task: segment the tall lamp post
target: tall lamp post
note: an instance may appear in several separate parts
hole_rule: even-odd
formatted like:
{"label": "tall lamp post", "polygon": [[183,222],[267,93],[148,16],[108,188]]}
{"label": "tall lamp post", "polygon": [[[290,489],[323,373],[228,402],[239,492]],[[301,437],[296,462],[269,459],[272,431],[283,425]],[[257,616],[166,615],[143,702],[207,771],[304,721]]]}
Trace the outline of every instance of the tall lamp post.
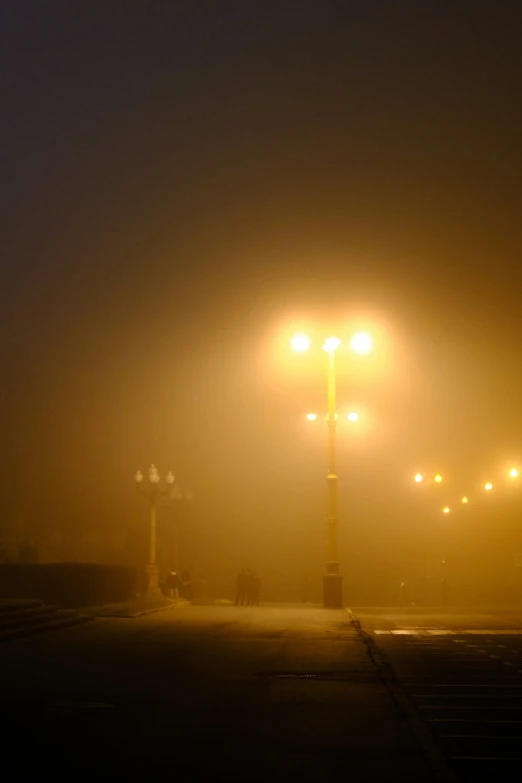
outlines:
{"label": "tall lamp post", "polygon": [[[336,425],[337,421],[336,404],[336,375],[335,352],[342,342],[338,337],[328,337],[321,348],[328,354],[327,385],[328,407],[327,423],[328,427],[328,459],[326,519],[327,529],[327,553],[326,572],[323,577],[323,605],[327,608],[342,608],[344,604],[343,597],[343,579],[340,569],[338,546],[338,531],[339,527],[338,506],[338,479],[336,465]],[[360,332],[354,335],[350,341],[351,348],[357,353],[362,354],[368,353],[372,347],[372,338],[368,334]],[[310,346],[310,339],[305,335],[301,334],[295,336],[292,340],[292,346],[295,351],[300,352],[306,351]]]}
{"label": "tall lamp post", "polygon": [[134,478],[138,493],[148,499],[150,504],[149,515],[149,555],[146,570],[149,577],[147,592],[147,597],[163,597],[159,584],[159,575],[157,563],[157,549],[156,542],[157,538],[156,519],[158,502],[163,498],[176,498],[178,490],[175,486],[175,478],[171,470],[167,474],[166,479],[167,487],[160,487],[160,477],[156,467],[152,464],[148,472],[148,482],[144,482],[144,477],[141,471],[137,471]]}

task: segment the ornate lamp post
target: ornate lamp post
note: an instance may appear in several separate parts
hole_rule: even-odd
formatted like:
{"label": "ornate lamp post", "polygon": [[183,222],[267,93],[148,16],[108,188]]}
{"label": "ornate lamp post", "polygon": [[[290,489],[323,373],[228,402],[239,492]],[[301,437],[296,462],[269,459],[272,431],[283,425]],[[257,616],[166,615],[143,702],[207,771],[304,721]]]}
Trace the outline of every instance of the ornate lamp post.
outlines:
{"label": "ornate lamp post", "polygon": [[[338,529],[339,525],[338,510],[338,479],[336,465],[336,426],[337,422],[336,401],[336,374],[335,353],[342,342],[338,337],[328,337],[321,348],[328,354],[327,379],[327,389],[328,411],[327,421],[328,429],[328,461],[326,522],[327,526],[327,555],[326,572],[323,578],[323,606],[331,608],[341,608],[343,604],[343,580],[340,570],[338,543]],[[372,338],[367,333],[359,332],[352,337],[350,341],[351,350],[359,354],[366,354],[372,350]],[[307,351],[310,346],[310,339],[305,334],[298,334],[292,339],[291,343],[293,350],[299,353]],[[353,410],[348,416],[349,421],[357,421],[360,416]],[[316,419],[316,414],[308,414],[308,418],[311,422]]]}
{"label": "ornate lamp post", "polygon": [[156,541],[157,537],[156,524],[156,514],[159,501],[164,498],[174,498],[179,497],[179,490],[175,485],[175,478],[171,470],[167,474],[166,479],[167,487],[160,487],[160,477],[156,467],[152,464],[148,472],[148,482],[144,482],[144,477],[141,471],[137,471],[134,478],[138,493],[149,499],[150,509],[150,534],[148,563],[146,568],[149,578],[147,597],[163,597],[159,584],[159,575],[156,554]]}

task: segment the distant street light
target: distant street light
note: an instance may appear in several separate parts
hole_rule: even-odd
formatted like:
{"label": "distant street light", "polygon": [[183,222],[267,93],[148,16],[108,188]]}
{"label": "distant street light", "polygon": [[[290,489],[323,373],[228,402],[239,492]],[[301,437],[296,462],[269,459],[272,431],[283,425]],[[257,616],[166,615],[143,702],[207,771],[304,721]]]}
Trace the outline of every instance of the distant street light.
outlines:
{"label": "distant street light", "polygon": [[442,476],[440,474],[436,474],[434,478],[435,483],[441,483],[442,481]]}
{"label": "distant street light", "polygon": [[159,501],[163,499],[178,501],[185,497],[176,483],[173,473],[169,471],[165,477],[166,487],[160,487],[160,477],[156,467],[152,464],[148,472],[148,482],[144,482],[144,477],[140,469],[136,472],[134,479],[138,493],[148,499],[150,507],[149,523],[150,527],[149,548],[149,556],[146,570],[149,576],[149,581],[146,596],[155,598],[163,597],[159,584],[159,575],[157,563],[157,541],[156,512]]}
{"label": "distant street light", "polygon": [[360,354],[366,354],[370,352],[372,348],[373,344],[373,340],[369,334],[363,332],[355,333],[350,342],[351,346],[355,353]]}
{"label": "distant street light", "polygon": [[304,352],[309,348],[310,344],[310,340],[307,335],[303,334],[298,334],[293,337],[291,341],[291,345],[294,351],[299,352]]}
{"label": "distant street light", "polygon": [[414,480],[416,483],[420,483],[423,481],[423,477],[422,474],[418,473],[417,473],[414,478]]}
{"label": "distant street light", "polygon": [[[338,552],[338,478],[336,470],[336,425],[338,417],[336,410],[336,379],[335,352],[341,343],[340,339],[336,337],[328,337],[321,348],[328,354],[327,390],[328,396],[328,441],[327,510],[326,518],[327,522],[327,556],[326,573],[323,578],[323,603],[324,607],[343,608],[343,585]],[[350,342],[352,348],[356,353],[365,354],[372,349],[372,339],[368,334],[360,332],[354,335]],[[294,351],[305,352],[310,346],[310,340],[305,334],[298,334],[292,338],[291,345]],[[353,412],[348,415],[349,421],[358,421],[359,415]],[[308,414],[307,418],[312,421],[316,418],[316,414]]]}
{"label": "distant street light", "polygon": [[491,482],[487,482],[484,487],[486,491],[490,491],[493,489],[493,485]]}
{"label": "distant street light", "polygon": [[315,421],[317,418],[317,414],[315,413],[308,413],[306,416],[306,418],[310,421]]}
{"label": "distant street light", "polygon": [[461,499],[461,501],[463,504],[467,504],[468,502],[468,498],[467,496],[463,496]]}
{"label": "distant street light", "polygon": [[513,468],[514,469],[511,469],[509,474],[511,478],[516,478],[519,476],[519,472],[517,469]]}
{"label": "distant street light", "polygon": [[443,513],[447,514],[448,513],[450,512],[450,508],[446,506],[442,509]]}

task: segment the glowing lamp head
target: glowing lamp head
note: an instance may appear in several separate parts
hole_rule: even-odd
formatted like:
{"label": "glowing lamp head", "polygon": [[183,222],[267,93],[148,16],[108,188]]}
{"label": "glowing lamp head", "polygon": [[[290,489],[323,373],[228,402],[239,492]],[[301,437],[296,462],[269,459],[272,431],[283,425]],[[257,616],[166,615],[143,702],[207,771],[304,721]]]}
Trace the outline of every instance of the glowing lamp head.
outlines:
{"label": "glowing lamp head", "polygon": [[308,413],[307,415],[306,413],[306,418],[310,421],[315,421],[317,418],[317,414],[315,413]]}
{"label": "glowing lamp head", "polygon": [[468,498],[467,496],[463,496],[461,499],[461,501],[463,504],[467,504],[468,502]]}
{"label": "glowing lamp head", "polygon": [[420,483],[423,481],[423,477],[422,474],[418,473],[417,473],[414,478],[414,479],[416,483]]}
{"label": "glowing lamp head", "polygon": [[358,421],[359,419],[359,415],[357,412],[353,411],[349,413],[348,412],[347,418],[349,421],[354,422]]}
{"label": "glowing lamp head", "polygon": [[517,478],[519,474],[519,472],[517,469],[513,468],[514,469],[511,469],[509,474],[511,478]]}
{"label": "glowing lamp head", "polygon": [[442,481],[442,476],[440,474],[436,474],[434,478],[435,483],[441,483]]}
{"label": "glowing lamp head", "polygon": [[310,340],[307,335],[301,333],[294,336],[291,341],[291,346],[294,351],[299,353],[304,352],[310,347]]}
{"label": "glowing lamp head", "polygon": [[158,471],[156,467],[155,467],[153,463],[149,469],[149,481],[154,484],[155,484],[159,483],[160,479]]}
{"label": "glowing lamp head", "polygon": [[491,482],[487,482],[484,487],[486,491],[490,491],[493,489],[493,485]]}
{"label": "glowing lamp head", "polygon": [[442,509],[443,513],[448,514],[450,512],[450,508],[446,506]]}
{"label": "glowing lamp head", "polygon": [[325,340],[325,342],[322,349],[329,353],[333,353],[337,349],[341,342],[339,338],[334,337],[330,337]]}
{"label": "glowing lamp head", "polygon": [[373,345],[373,341],[370,335],[364,332],[358,332],[351,338],[350,343],[352,350],[356,353],[360,355],[367,354],[372,350]]}

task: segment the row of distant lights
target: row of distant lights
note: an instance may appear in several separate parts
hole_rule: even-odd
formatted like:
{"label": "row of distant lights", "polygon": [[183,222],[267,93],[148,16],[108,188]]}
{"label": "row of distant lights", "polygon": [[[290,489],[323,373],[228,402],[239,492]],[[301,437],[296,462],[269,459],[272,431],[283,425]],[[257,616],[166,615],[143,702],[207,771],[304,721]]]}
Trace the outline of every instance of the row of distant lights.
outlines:
{"label": "row of distant lights", "polygon": [[[349,342],[353,351],[358,354],[367,354],[372,350],[373,344],[372,338],[368,333],[362,332],[358,332],[352,336]],[[311,345],[311,339],[305,334],[300,333],[294,336],[291,340],[291,346],[294,351],[301,353],[309,349]],[[322,347],[327,353],[332,353],[338,348],[341,343],[341,339],[334,337],[328,337],[325,341]]]}
{"label": "row of distant lights", "polygon": [[[512,468],[509,472],[509,476],[514,479],[519,477],[519,472],[516,468]],[[414,478],[416,483],[422,483],[424,479],[423,474],[417,473]],[[483,488],[487,491],[493,491],[493,482],[486,482]],[[442,477],[439,473],[434,476],[434,482],[438,484],[442,483]],[[460,501],[464,504],[468,504],[469,500],[467,496],[463,496]],[[442,508],[442,512],[446,514],[450,512],[450,506],[446,506]]]}
{"label": "row of distant lights", "polygon": [[[353,411],[348,413],[346,418],[350,421],[354,422],[358,421],[360,417],[358,413]],[[309,413],[305,415],[309,421],[313,421],[317,420],[318,416],[316,413]],[[339,417],[336,413],[336,419]]]}

